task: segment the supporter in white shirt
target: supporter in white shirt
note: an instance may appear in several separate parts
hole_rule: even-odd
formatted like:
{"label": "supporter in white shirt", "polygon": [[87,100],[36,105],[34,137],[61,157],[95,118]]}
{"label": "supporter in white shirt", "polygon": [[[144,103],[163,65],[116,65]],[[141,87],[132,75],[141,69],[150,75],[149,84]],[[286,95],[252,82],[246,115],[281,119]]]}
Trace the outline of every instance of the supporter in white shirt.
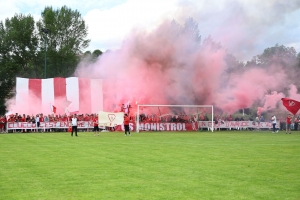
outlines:
{"label": "supporter in white shirt", "polygon": [[[44,118],[45,126],[46,128],[46,123],[50,122],[49,121],[49,119],[47,115],[45,115]],[[45,128],[45,132],[48,132],[50,130]]]}
{"label": "supporter in white shirt", "polygon": [[277,121],[276,120],[276,116],[275,115],[270,119],[272,120],[273,132],[272,133],[278,132],[278,130],[276,130],[276,125]]}
{"label": "supporter in white shirt", "polygon": [[40,124],[40,120],[39,115],[38,116],[37,114],[35,119],[37,131],[39,131]]}
{"label": "supporter in white shirt", "polygon": [[71,136],[73,136],[73,132],[75,132],[75,136],[79,136],[77,134],[77,118],[76,114],[74,114],[71,120],[72,125],[72,129]]}

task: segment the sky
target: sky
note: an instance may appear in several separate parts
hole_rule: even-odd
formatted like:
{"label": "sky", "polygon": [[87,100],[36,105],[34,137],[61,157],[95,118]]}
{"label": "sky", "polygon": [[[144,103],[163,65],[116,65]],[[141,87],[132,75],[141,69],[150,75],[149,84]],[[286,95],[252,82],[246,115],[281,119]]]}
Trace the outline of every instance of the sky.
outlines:
{"label": "sky", "polygon": [[297,52],[300,52],[300,19],[300,0],[291,0],[287,1],[277,0],[253,0],[249,1],[241,0],[164,0],[88,0],[84,1],[80,0],[53,0],[49,1],[43,0],[0,0],[0,21],[12,17],[15,13],[32,14],[37,21],[40,17],[41,11],[47,6],[51,6],[54,8],[59,8],[65,5],[73,10],[77,9],[85,20],[88,26],[89,33],[88,37],[91,41],[90,45],[86,50],[92,51],[99,49],[104,52],[107,50],[115,50],[120,48],[126,38],[130,37],[131,31],[137,28],[141,28],[151,31],[161,24],[166,19],[173,19],[182,24],[186,18],[191,17],[198,23],[199,31],[202,38],[210,36],[240,60],[249,60],[254,56],[261,54],[263,50],[276,44],[283,45],[295,48]]}

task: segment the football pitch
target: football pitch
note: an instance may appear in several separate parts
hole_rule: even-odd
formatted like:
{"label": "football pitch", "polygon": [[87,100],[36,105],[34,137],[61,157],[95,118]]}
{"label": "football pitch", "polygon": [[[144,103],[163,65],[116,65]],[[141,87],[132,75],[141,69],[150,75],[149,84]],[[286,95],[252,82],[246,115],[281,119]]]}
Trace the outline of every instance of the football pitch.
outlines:
{"label": "football pitch", "polygon": [[286,135],[284,131],[274,134],[268,131],[218,131],[216,132],[152,132],[132,133],[132,136],[125,136],[120,132],[106,132],[94,137],[93,132],[79,132],[79,137],[71,137],[69,133],[30,133],[0,134],[0,199],[6,200],[15,199],[65,200],[100,199],[156,200],[177,199],[191,200],[210,199],[222,199],[231,200],[236,199],[289,200],[300,199],[300,133],[296,132]]}

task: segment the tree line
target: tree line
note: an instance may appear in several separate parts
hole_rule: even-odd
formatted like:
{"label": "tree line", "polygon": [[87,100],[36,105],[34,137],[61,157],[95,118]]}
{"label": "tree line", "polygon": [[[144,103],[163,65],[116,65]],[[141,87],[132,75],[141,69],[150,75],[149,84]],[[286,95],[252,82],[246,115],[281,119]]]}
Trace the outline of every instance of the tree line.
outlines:
{"label": "tree line", "polygon": [[101,50],[96,50],[92,53],[88,51],[83,54],[83,50],[89,46],[90,41],[87,37],[88,33],[88,28],[80,13],[65,6],[57,9],[50,7],[46,7],[41,13],[41,18],[36,22],[32,15],[15,14],[12,18],[8,18],[0,22],[0,114],[4,114],[6,111],[5,103],[6,99],[11,97],[15,94],[13,90],[15,86],[16,77],[37,78],[67,77],[72,75],[82,55],[92,57],[96,57],[102,54]]}

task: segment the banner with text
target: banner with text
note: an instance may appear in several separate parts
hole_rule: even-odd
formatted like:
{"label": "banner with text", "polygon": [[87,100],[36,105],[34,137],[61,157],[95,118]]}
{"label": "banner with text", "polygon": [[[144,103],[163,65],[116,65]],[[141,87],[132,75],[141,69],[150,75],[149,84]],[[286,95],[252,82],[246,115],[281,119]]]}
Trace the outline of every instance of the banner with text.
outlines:
{"label": "banner with text", "polygon": [[[140,123],[139,126],[140,131],[195,131],[203,129],[211,128],[212,126],[212,122],[210,121],[197,121],[199,122],[187,123],[174,122],[156,123],[147,122],[143,123]],[[272,123],[268,122],[262,122],[258,123],[251,121],[226,121],[222,122],[217,123],[219,124],[214,124],[214,129],[245,129],[249,128],[254,129],[272,129]],[[131,130],[135,130],[136,125],[134,123],[130,123],[130,128]],[[121,126],[119,126],[115,128],[118,131],[123,131],[125,127]],[[279,123],[277,123],[276,128],[279,128]]]}
{"label": "banner with text", "polygon": [[[66,129],[70,127],[71,126],[71,122],[65,121],[67,122],[40,122],[39,130],[40,129],[48,129],[53,128],[62,129]],[[38,128],[36,123],[24,122],[8,122],[7,125],[7,130],[18,129],[36,129]],[[79,129],[86,128],[93,128],[93,122],[85,121],[78,121],[77,126]]]}
{"label": "banner with text", "polygon": [[[193,131],[200,130],[204,128],[212,128],[212,121],[199,121],[192,123],[169,122],[159,123],[152,123],[150,122],[140,123],[139,128],[140,126],[140,131]],[[214,125],[214,129],[244,129],[248,128],[257,129],[272,129],[272,123],[268,122],[262,122],[258,123],[251,121],[225,121]],[[111,116],[106,115],[102,117],[107,121],[105,122],[99,120],[99,126],[115,127],[116,131],[124,131],[123,120],[123,113],[112,113],[115,115]],[[7,130],[20,129],[37,129],[36,123],[24,122],[7,122]],[[39,129],[47,129],[51,128],[62,129],[66,129],[71,126],[71,122],[40,122]],[[78,121],[78,129],[92,129],[94,124],[93,122],[87,121]],[[136,123],[130,123],[130,130],[135,131]],[[111,121],[106,118],[112,117]],[[279,123],[277,123],[276,127],[279,128]]]}

